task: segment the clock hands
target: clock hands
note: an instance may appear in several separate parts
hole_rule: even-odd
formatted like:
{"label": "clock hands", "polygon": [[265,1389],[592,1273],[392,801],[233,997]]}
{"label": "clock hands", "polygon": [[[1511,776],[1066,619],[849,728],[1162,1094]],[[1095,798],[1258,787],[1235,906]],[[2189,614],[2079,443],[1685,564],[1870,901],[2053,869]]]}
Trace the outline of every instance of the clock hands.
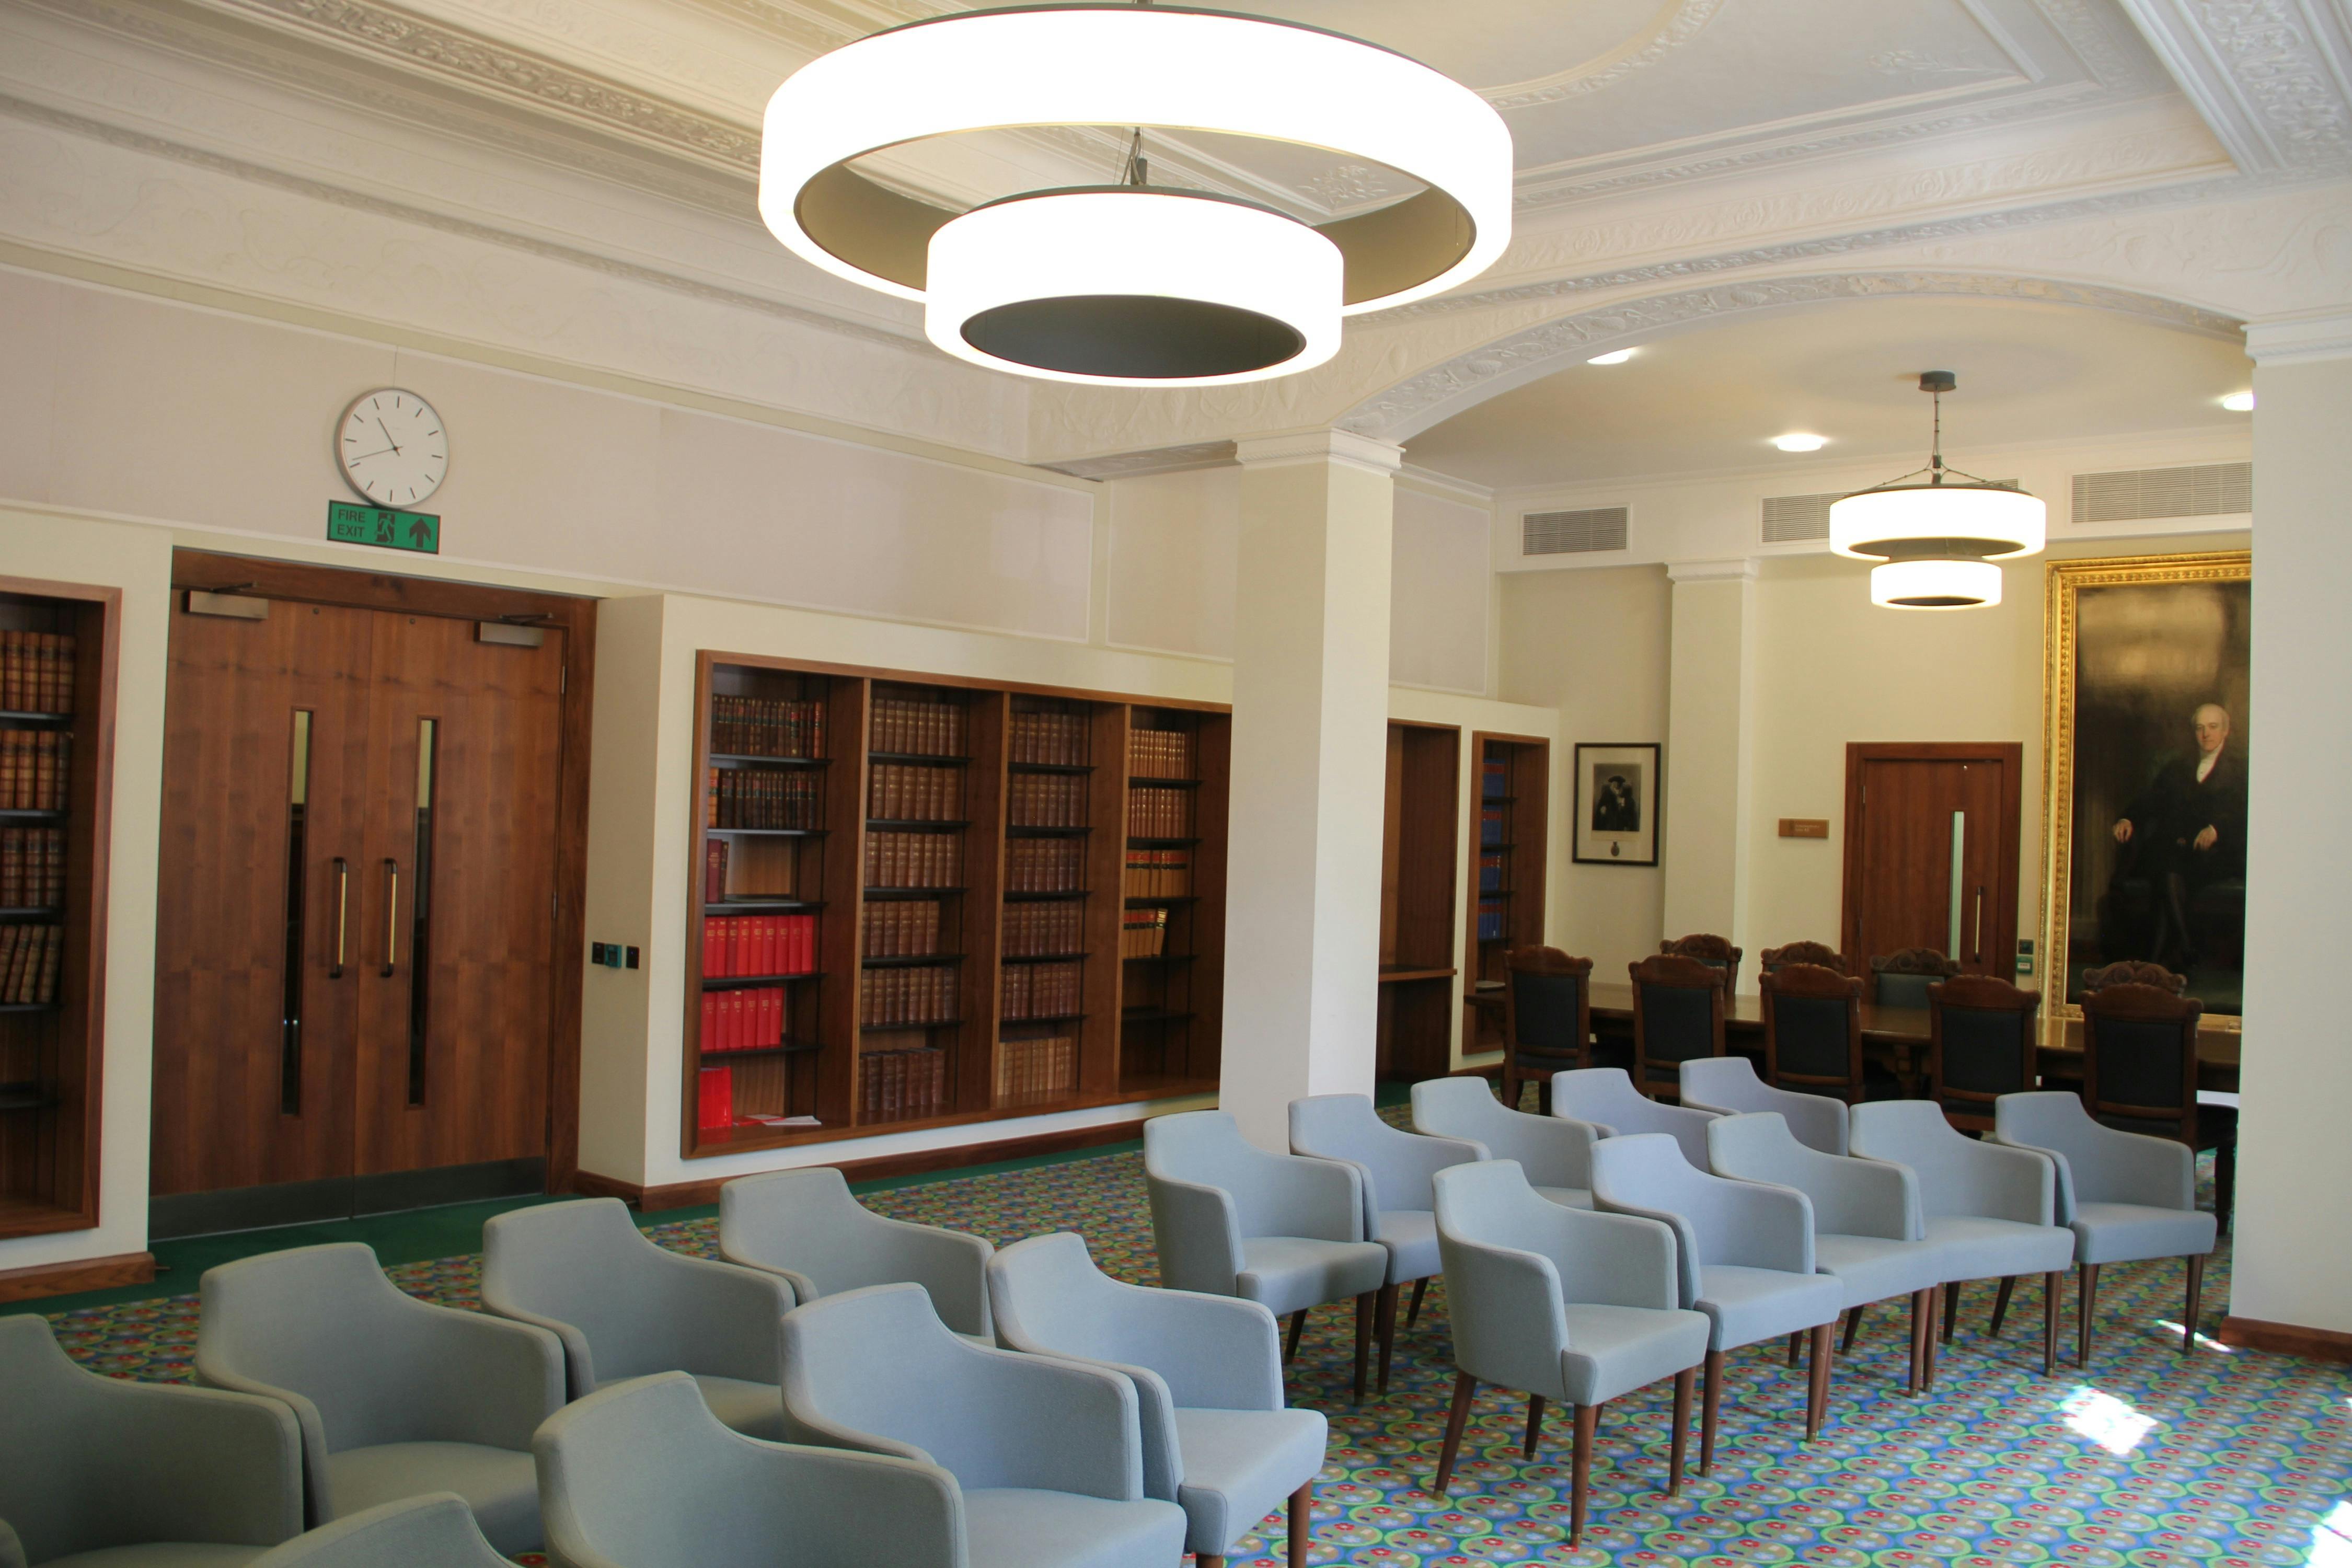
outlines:
{"label": "clock hands", "polygon": [[390,445],[389,449],[396,454],[401,450],[397,442],[392,438],[380,416],[376,420],[380,431]]}

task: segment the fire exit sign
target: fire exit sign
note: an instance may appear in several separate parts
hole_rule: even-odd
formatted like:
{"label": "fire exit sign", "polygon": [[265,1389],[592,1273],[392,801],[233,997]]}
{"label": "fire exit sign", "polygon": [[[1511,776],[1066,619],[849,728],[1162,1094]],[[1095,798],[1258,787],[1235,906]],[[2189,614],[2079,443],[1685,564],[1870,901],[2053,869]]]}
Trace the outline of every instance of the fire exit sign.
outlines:
{"label": "fire exit sign", "polygon": [[389,510],[342,502],[330,502],[326,535],[331,541],[359,543],[409,552],[438,554],[441,520],[437,515]]}

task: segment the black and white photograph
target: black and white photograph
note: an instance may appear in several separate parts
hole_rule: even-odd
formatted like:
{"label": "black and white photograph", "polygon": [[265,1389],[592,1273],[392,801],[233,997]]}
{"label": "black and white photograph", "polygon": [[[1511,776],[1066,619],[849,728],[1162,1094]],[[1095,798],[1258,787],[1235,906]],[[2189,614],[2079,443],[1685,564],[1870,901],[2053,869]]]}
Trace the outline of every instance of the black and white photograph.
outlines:
{"label": "black and white photograph", "polygon": [[1579,743],[1575,748],[1575,784],[1573,860],[1580,863],[1654,866],[1657,862],[1660,746],[1656,743]]}

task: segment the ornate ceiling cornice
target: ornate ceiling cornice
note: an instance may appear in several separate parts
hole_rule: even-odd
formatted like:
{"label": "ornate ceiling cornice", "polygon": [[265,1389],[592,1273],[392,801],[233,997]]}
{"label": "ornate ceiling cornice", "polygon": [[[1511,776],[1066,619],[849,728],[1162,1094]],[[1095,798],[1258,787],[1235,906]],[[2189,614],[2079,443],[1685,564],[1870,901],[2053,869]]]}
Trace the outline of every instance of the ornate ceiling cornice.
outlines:
{"label": "ornate ceiling cornice", "polygon": [[2342,171],[2352,164],[2352,21],[2336,0],[2121,0],[2125,7],[2243,172],[2254,174],[2285,172]]}

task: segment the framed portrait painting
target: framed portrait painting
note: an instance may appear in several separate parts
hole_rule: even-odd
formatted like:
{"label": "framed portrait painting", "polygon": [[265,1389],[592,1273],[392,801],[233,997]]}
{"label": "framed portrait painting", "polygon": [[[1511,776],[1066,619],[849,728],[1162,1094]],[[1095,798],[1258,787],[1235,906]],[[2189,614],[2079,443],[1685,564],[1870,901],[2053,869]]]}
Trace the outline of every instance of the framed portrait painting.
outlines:
{"label": "framed portrait painting", "polygon": [[2252,737],[2248,728],[2251,554],[2235,552],[2052,562],[2046,569],[2044,990],[2054,1010],[2073,1014],[2088,971],[2125,960],[2154,963],[2180,976],[2211,1017],[2227,1018],[2242,1013],[2248,781]]}
{"label": "framed portrait painting", "polygon": [[1574,748],[1573,862],[1654,867],[1658,862],[1658,814],[1661,746],[1656,743],[1578,743]]}

